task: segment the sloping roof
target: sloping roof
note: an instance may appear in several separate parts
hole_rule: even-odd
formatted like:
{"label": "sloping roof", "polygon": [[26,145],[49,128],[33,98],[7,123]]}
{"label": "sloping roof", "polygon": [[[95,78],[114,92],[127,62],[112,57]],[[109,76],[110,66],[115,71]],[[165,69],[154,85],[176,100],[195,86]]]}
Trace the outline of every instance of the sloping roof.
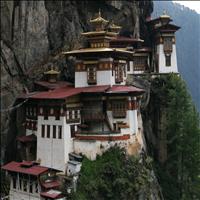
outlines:
{"label": "sloping roof", "polygon": [[137,38],[139,39],[135,38],[122,36],[117,36],[117,37],[112,39],[111,42],[134,42],[132,43],[139,42],[144,42],[144,40]]}
{"label": "sloping roof", "polygon": [[115,85],[111,87],[107,90],[106,94],[107,93],[114,93],[112,94],[117,93],[136,93],[141,94],[145,91],[144,90],[133,86],[119,85]]}
{"label": "sloping roof", "polygon": [[12,162],[5,164],[7,165],[2,166],[2,169],[12,172],[16,172],[26,174],[28,174],[32,175],[37,176],[43,173],[48,171],[48,168],[46,167],[40,166],[36,164],[35,163],[30,161],[18,162],[12,161]]}
{"label": "sloping roof", "polygon": [[133,54],[133,52],[119,49],[115,48],[85,48],[83,49],[75,50],[67,52],[63,52],[63,54],[68,55],[78,54],[89,53],[95,53],[99,52],[97,53],[103,52],[101,53],[108,52],[118,52],[122,53]]}
{"label": "sloping roof", "polygon": [[132,86],[128,86],[122,85],[114,86],[110,87],[109,85],[102,85],[98,86],[94,86],[84,87],[75,88],[71,86],[60,88],[55,89],[51,91],[39,92],[28,94],[24,94],[24,96],[20,96],[20,98],[35,99],[64,99],[71,96],[77,95],[83,93],[105,93],[103,92],[110,93],[125,93],[123,92],[132,93],[141,93],[145,92],[143,90]]}
{"label": "sloping roof", "polygon": [[45,192],[41,192],[40,194],[41,196],[53,199],[55,199],[59,197],[62,197],[63,196],[61,191],[57,190],[55,190],[51,189],[51,190]]}
{"label": "sloping roof", "polygon": [[51,181],[42,183],[42,186],[47,189],[54,188],[60,186],[60,183],[56,180]]}
{"label": "sloping roof", "polygon": [[33,134],[27,136],[25,135],[17,137],[17,140],[21,142],[25,142],[23,143],[28,142],[32,142],[37,140],[37,137]]}
{"label": "sloping roof", "polygon": [[101,85],[103,86],[98,86],[84,87],[82,89],[82,93],[101,93],[106,91],[110,86],[108,85]]}

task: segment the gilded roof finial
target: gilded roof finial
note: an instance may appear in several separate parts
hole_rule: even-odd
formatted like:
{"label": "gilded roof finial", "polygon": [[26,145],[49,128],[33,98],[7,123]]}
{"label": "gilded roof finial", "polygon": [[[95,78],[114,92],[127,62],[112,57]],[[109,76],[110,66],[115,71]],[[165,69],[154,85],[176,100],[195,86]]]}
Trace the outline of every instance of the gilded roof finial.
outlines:
{"label": "gilded roof finial", "polygon": [[99,7],[99,11],[98,14],[100,18],[101,16],[101,9]]}
{"label": "gilded roof finial", "polygon": [[166,10],[164,8],[163,13],[160,17],[163,18],[170,18],[170,16],[168,15]]}

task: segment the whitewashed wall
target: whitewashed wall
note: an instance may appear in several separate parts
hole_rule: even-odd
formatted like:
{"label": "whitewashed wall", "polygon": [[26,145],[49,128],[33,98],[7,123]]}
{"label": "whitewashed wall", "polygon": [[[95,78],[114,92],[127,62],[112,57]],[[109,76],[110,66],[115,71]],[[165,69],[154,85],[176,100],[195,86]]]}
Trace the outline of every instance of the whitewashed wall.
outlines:
{"label": "whitewashed wall", "polygon": [[171,55],[171,66],[166,66],[165,59],[165,54],[163,50],[163,44],[159,44],[158,46],[157,44],[157,52],[159,56],[159,73],[169,73],[173,72],[174,73],[178,73],[177,62],[176,47],[175,43],[174,45],[173,43],[173,49]]}

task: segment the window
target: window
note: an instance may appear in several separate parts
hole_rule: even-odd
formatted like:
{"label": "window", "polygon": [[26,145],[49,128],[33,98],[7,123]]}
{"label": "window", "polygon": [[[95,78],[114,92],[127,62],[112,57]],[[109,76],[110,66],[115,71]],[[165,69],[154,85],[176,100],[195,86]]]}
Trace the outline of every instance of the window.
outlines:
{"label": "window", "polygon": [[35,193],[38,193],[39,192],[38,188],[38,184],[39,183],[35,182]]}
{"label": "window", "polygon": [[91,65],[87,67],[87,74],[88,84],[96,84],[96,66],[92,65]]}
{"label": "window", "polygon": [[19,179],[19,188],[21,191],[22,187],[22,181],[20,177]]}
{"label": "window", "polygon": [[127,61],[127,71],[130,71],[130,61]]}
{"label": "window", "polygon": [[42,125],[42,132],[41,137],[44,138],[45,136],[45,125]]}
{"label": "window", "polygon": [[56,108],[55,111],[55,120],[60,120],[60,108]]}
{"label": "window", "polygon": [[172,37],[164,37],[164,52],[172,52]]}
{"label": "window", "polygon": [[71,131],[71,138],[74,138],[75,136],[75,125],[71,125],[70,127]]}
{"label": "window", "polygon": [[72,119],[72,110],[69,110],[69,114],[68,118],[69,120]]}
{"label": "window", "polygon": [[16,189],[16,177],[13,177],[13,188]]}
{"label": "window", "polygon": [[117,64],[115,67],[115,82],[118,83],[123,82],[123,65]]}
{"label": "window", "polygon": [[126,101],[116,101],[112,102],[112,109],[113,117],[116,118],[125,118],[126,116]]}
{"label": "window", "polygon": [[29,188],[29,192],[32,193],[33,193],[33,187],[31,182],[30,181]]}
{"label": "window", "polygon": [[56,138],[56,125],[53,125],[53,138]]}
{"label": "window", "polygon": [[44,120],[48,120],[48,108],[46,107],[44,107],[44,112],[43,110],[44,116]]}
{"label": "window", "polygon": [[165,54],[166,67],[167,66],[171,66],[171,55],[169,54]]}
{"label": "window", "polygon": [[141,57],[134,57],[134,71],[145,71],[147,66],[147,57],[143,56],[139,56]]}
{"label": "window", "polygon": [[47,125],[47,138],[50,138],[50,125]]}
{"label": "window", "polygon": [[62,139],[62,126],[58,126],[58,138],[61,139]]}
{"label": "window", "polygon": [[23,191],[25,191],[26,193],[27,189],[27,180],[23,180]]}

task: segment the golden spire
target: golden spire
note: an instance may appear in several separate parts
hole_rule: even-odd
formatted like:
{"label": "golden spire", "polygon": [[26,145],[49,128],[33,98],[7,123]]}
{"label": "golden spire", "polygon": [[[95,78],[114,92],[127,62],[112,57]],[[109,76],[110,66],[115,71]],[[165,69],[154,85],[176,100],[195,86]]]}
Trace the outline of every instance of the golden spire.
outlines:
{"label": "golden spire", "polygon": [[110,28],[111,31],[115,32],[119,32],[120,31],[122,27],[114,24],[115,23],[112,23],[109,28]]}
{"label": "golden spire", "polygon": [[167,13],[167,12],[164,8],[163,13],[160,17],[161,18],[170,18],[169,14],[168,16]]}
{"label": "golden spire", "polygon": [[106,24],[110,21],[108,21],[103,18],[102,18],[101,14],[101,10],[99,8],[98,17],[94,19],[92,19],[91,18],[90,23],[96,23],[94,24],[99,23]]}
{"label": "golden spire", "polygon": [[55,70],[53,66],[50,67],[52,68],[48,71],[43,73],[46,74],[59,74],[60,72],[56,70]]}

